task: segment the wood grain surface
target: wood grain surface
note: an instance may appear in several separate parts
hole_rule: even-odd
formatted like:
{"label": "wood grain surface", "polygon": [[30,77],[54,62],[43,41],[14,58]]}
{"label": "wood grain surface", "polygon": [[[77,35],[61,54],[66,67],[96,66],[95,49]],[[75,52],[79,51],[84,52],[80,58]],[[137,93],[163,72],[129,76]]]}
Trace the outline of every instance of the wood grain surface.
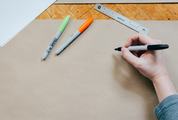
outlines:
{"label": "wood grain surface", "polygon": [[[114,10],[131,19],[138,20],[178,20],[178,4],[104,4],[108,7]],[[51,6],[37,18],[40,19],[61,19],[65,17],[66,15],[70,15],[73,19],[84,19],[88,17],[88,16],[92,16],[96,19],[107,19],[109,18],[101,14],[94,9],[94,4],[55,4]]]}

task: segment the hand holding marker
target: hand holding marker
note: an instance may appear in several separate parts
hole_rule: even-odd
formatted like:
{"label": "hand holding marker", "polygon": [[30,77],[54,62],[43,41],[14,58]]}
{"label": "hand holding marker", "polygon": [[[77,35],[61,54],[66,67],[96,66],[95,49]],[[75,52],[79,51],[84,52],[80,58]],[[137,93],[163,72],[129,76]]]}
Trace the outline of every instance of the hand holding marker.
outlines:
{"label": "hand holding marker", "polygon": [[[136,45],[128,47],[128,50],[133,51],[145,51],[149,50],[150,51],[157,50],[161,50],[169,48],[169,45],[167,44],[153,44],[151,45]],[[118,48],[114,49],[117,51],[121,51],[122,47],[120,47]]]}
{"label": "hand holding marker", "polygon": [[93,22],[93,18],[91,17],[87,19],[83,25],[80,26],[82,27],[78,28],[80,29],[76,31],[63,45],[56,51],[56,55],[58,55],[64,51],[66,47],[67,48],[72,42],[74,42],[79,35],[80,37],[80,34],[84,32],[91,24]]}
{"label": "hand holding marker", "polygon": [[59,28],[59,31],[55,34],[57,35],[53,38],[52,42],[51,40],[50,42],[47,49],[45,51],[42,57],[42,60],[46,60],[50,53],[53,48],[57,42],[64,31],[69,21],[70,17],[71,16],[67,16],[63,21]]}

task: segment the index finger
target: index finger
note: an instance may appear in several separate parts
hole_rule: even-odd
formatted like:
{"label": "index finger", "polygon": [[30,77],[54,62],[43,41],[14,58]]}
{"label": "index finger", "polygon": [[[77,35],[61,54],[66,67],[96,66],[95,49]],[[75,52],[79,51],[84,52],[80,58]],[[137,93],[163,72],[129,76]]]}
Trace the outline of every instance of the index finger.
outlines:
{"label": "index finger", "polygon": [[155,42],[153,39],[147,36],[141,35],[142,34],[137,34],[132,36],[131,36],[125,44],[124,46],[127,47],[131,46],[133,43],[137,42],[143,44],[154,44]]}

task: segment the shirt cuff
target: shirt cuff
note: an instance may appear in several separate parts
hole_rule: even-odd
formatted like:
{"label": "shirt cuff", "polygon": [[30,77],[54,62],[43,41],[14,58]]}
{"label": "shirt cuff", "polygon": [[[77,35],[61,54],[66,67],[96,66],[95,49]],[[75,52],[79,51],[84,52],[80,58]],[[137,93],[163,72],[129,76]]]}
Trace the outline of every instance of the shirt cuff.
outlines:
{"label": "shirt cuff", "polygon": [[158,119],[160,119],[162,115],[166,114],[167,110],[168,112],[169,107],[174,106],[172,105],[178,104],[178,94],[176,94],[174,95],[168,96],[168,97],[164,99],[161,103],[157,105],[155,109],[155,113]]}

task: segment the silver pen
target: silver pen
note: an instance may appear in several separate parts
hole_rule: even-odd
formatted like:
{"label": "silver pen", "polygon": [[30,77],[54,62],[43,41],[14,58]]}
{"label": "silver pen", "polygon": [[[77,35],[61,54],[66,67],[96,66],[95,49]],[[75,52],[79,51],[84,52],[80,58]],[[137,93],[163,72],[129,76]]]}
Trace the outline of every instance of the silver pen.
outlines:
{"label": "silver pen", "polygon": [[43,55],[41,60],[43,61],[46,60],[50,53],[53,48],[57,42],[64,31],[69,21],[70,17],[71,16],[66,16],[66,17],[63,21],[59,28],[59,30],[56,34],[55,36],[50,42],[47,49],[45,51]]}
{"label": "silver pen", "polygon": [[66,42],[58,49],[57,48],[56,55],[57,55],[61,54],[71,43],[75,41],[77,37],[81,35],[92,23],[93,22],[93,18],[91,17],[89,17],[80,27]]}

